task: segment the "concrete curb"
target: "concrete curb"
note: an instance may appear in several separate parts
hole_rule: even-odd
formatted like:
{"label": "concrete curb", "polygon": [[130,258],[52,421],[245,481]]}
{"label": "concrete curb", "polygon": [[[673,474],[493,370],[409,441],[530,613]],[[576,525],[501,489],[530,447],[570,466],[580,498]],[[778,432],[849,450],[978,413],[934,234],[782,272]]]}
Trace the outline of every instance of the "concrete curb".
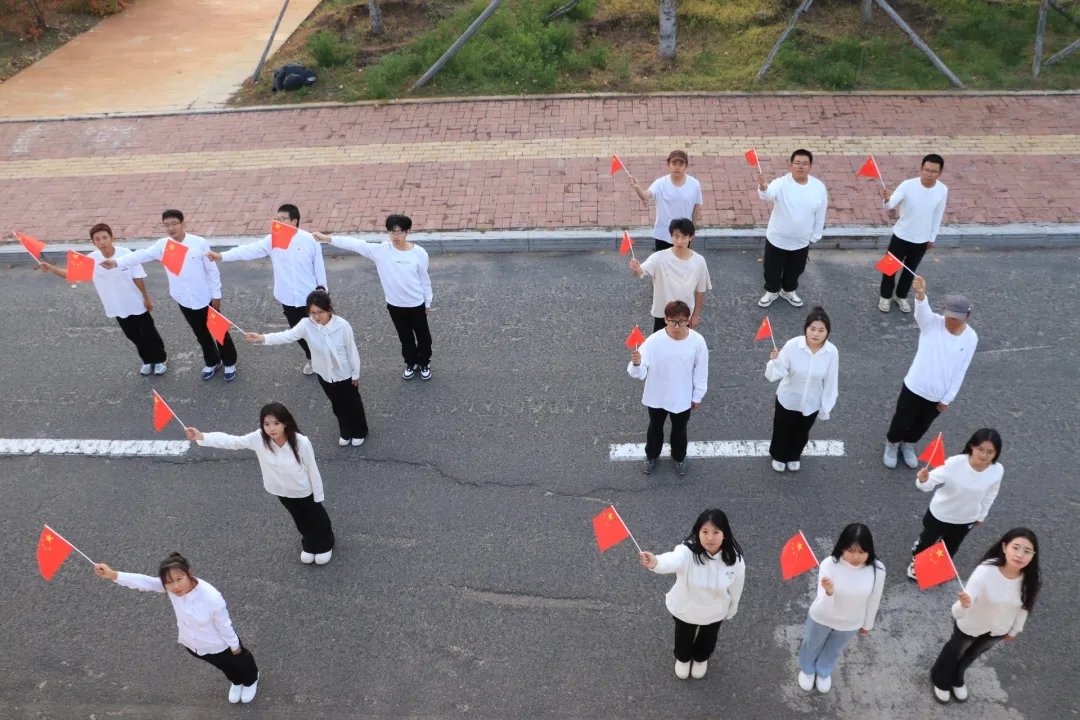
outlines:
{"label": "concrete curb", "polygon": [[[469,252],[554,252],[618,250],[623,229],[559,229],[554,230],[416,232],[409,235],[411,239],[433,254]],[[1080,247],[1080,224],[1048,224],[966,225],[943,227],[937,239],[935,247],[1010,250],[1041,248],[1051,249]],[[891,228],[886,226],[839,226],[826,229],[816,248],[827,250],[886,249],[891,235]],[[695,247],[705,250],[759,250],[763,247],[764,227],[743,228],[708,228],[697,232]],[[17,242],[0,245],[0,262],[11,264],[33,264],[33,259]],[[88,243],[51,243],[43,253],[50,257],[60,257],[69,250],[86,253],[95,249]],[[215,249],[224,250],[265,237],[266,236],[224,236],[207,238]],[[634,228],[629,233],[640,248],[652,248],[651,228]],[[383,241],[387,236],[383,233],[337,233],[341,235],[372,241]],[[155,239],[119,240],[124,245],[134,249],[149,246]],[[327,245],[323,254],[329,257],[352,256],[351,252]]]}

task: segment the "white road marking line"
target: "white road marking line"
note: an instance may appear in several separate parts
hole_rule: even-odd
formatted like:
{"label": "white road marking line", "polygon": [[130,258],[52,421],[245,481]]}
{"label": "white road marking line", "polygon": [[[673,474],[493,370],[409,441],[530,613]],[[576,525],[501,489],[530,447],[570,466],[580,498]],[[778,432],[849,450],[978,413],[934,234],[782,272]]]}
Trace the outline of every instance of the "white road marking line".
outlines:
{"label": "white road marking line", "polygon": [[1054,346],[1026,346],[1028,347],[1008,348],[980,351],[980,354],[1002,353],[1023,351],[1052,348]]}
{"label": "white road marking line", "polygon": [[[693,441],[688,444],[687,456],[693,458],[734,457],[768,457],[769,441],[760,440],[756,441],[743,440],[741,441]],[[843,440],[811,440],[802,455],[811,456],[843,457],[845,453]],[[613,461],[645,460],[645,443],[623,443],[610,445],[609,459]],[[660,457],[670,457],[670,444],[664,443]]]}
{"label": "white road marking line", "polygon": [[139,440],[48,439],[33,438],[29,439],[0,439],[0,456],[17,456],[38,454],[47,455],[120,456],[180,456],[186,453],[190,445],[189,441]]}

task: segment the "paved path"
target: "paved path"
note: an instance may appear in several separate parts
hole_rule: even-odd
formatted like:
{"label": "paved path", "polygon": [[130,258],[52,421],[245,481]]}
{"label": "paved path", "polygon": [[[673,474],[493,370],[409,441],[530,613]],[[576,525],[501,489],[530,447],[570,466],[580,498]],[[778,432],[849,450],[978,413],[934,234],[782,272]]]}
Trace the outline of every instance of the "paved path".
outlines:
{"label": "paved path", "polygon": [[209,236],[263,233],[274,210],[283,201],[298,204],[309,226],[338,231],[375,230],[389,212],[408,212],[420,230],[448,230],[642,226],[650,216],[631,195],[624,176],[609,178],[609,157],[616,152],[644,180],[663,173],[663,157],[675,146],[690,150],[692,172],[704,185],[706,226],[764,225],[769,208],[758,200],[742,152],[754,144],[769,175],[782,172],[790,150],[803,145],[816,153],[815,172],[831,189],[828,224],[879,225],[886,223],[875,184],[854,174],[871,152],[891,185],[914,174],[923,153],[938,152],[948,158],[943,179],[951,188],[947,223],[1080,222],[1080,96],[865,96],[731,97],[509,100],[340,107],[53,122],[0,124],[0,195],[21,200],[0,205],[0,228],[15,227],[48,240],[82,239],[91,223],[107,220],[121,236],[147,237],[160,233],[160,210],[175,206],[188,214],[190,231]]}
{"label": "paved path", "polygon": [[[283,0],[139,0],[121,13],[103,20],[100,24],[0,85],[0,118],[41,118],[143,111],[171,112],[192,108],[220,107],[254,70],[281,8]],[[275,40],[275,51],[318,4],[318,0],[291,0]]]}

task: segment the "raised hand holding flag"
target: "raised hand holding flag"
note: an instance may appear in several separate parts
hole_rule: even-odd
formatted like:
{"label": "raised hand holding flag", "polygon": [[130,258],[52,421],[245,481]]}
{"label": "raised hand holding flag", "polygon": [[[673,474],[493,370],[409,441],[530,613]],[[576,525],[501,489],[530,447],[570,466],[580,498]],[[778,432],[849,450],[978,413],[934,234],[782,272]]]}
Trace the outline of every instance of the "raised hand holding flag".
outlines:
{"label": "raised hand holding flag", "polygon": [[917,582],[921,591],[945,582],[956,577],[963,591],[963,586],[944,541],[940,540],[925,550],[914,556],[913,564]]}
{"label": "raised hand holding flag", "polygon": [[758,156],[755,148],[752,148],[747,151],[744,154],[749,166],[756,167],[760,170],[760,165]]}
{"label": "raised hand holding flag", "polygon": [[879,168],[873,156],[870,156],[868,159],[857,172],[857,177],[865,177],[879,180],[883,189],[885,188],[884,182]]}
{"label": "raised hand holding flag", "polygon": [[628,176],[629,173],[625,166],[615,154],[612,157],[610,169],[610,174],[613,178],[620,171],[626,172]]}
{"label": "raised hand holding flag", "polygon": [[71,282],[85,282],[92,281],[96,265],[95,261],[91,258],[69,249],[67,256],[67,265],[66,269],[67,279]]}
{"label": "raised hand holding flag", "polygon": [[46,580],[51,580],[55,574],[73,550],[81,555],[93,565],[93,561],[87,556],[49,527],[45,525],[39,539],[36,554],[39,570]]}
{"label": "raised hand holding flag", "polygon": [[780,562],[782,574],[785,581],[818,566],[818,561],[804,535],[801,530],[784,544],[780,557]]}
{"label": "raised hand holding flag", "polygon": [[271,226],[271,249],[288,249],[291,241],[298,231],[296,227],[274,220]]}
{"label": "raised hand holding flag", "polygon": [[625,342],[626,346],[631,349],[636,349],[645,342],[645,338],[640,330],[639,326],[635,325]]}
{"label": "raised hand holding flag", "polygon": [[927,463],[927,469],[937,468],[945,463],[945,454],[943,442],[943,433],[939,433],[939,435],[932,441],[918,458],[918,460]]}

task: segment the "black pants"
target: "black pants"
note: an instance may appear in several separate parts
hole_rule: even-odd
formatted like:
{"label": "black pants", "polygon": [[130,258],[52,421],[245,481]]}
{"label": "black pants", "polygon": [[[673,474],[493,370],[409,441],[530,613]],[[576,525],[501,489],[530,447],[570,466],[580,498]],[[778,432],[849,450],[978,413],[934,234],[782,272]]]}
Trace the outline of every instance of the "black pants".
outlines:
{"label": "black pants", "polygon": [[940,521],[927,509],[922,521],[923,529],[919,537],[913,545],[912,550],[913,556],[925,550],[942,539],[949,553],[950,557],[955,559],[956,554],[961,544],[973,526],[973,523],[965,524],[953,524]]}
{"label": "black pants", "polygon": [[412,308],[406,308],[394,306],[387,304],[387,308],[399,337],[401,344],[404,362],[410,366],[414,365],[427,366],[430,361],[432,340],[427,321],[426,309],[423,304]]}
{"label": "black pants", "polygon": [[366,438],[368,430],[363,402],[358,389],[350,379],[331,383],[319,376],[319,382],[331,404],[334,414],[338,421],[340,437],[347,439],[354,439]]}
{"label": "black pants", "polygon": [[[887,251],[892,254],[912,271],[916,270],[928,248],[928,243],[911,243],[892,235]],[[880,296],[887,299],[893,297],[894,287],[896,298],[907,298],[914,276],[909,270],[903,267],[897,275],[891,276],[882,274],[880,290]]]}
{"label": "black pants", "polygon": [[658,332],[666,328],[666,318],[654,318],[653,333]]}
{"label": "black pants", "polygon": [[655,251],[660,251],[672,248],[673,247],[673,243],[654,238]]}
{"label": "black pants", "polygon": [[799,278],[805,269],[809,251],[809,246],[796,250],[784,250],[776,247],[766,240],[763,261],[765,290],[772,293],[777,293],[781,291],[792,292],[798,289]]}
{"label": "black pants", "polygon": [[204,307],[200,309],[192,309],[179,305],[181,311],[196,337],[202,349],[205,367],[216,367],[220,362],[228,367],[236,365],[237,359],[237,352],[230,335],[226,334],[224,343],[219,345],[211,334],[207,326],[208,308]]}
{"label": "black pants", "polygon": [[[289,306],[282,304],[283,313],[286,318],[290,328],[294,327],[302,320],[308,317],[308,309],[305,307],[299,307]],[[301,338],[297,342],[304,352],[308,360],[312,359],[307,341]]]}
{"label": "black pants", "polygon": [[887,440],[891,443],[902,442],[908,444],[917,444],[940,413],[937,403],[926,399],[913,392],[904,384],[897,400],[896,407],[887,432]]}
{"label": "black pants", "polygon": [[224,673],[232,685],[250,686],[258,680],[258,669],[253,654],[241,644],[241,652],[234,656],[230,648],[218,653],[200,655],[188,649],[189,653],[195,657],[205,661]]}
{"label": "black pants", "polygon": [[309,495],[303,498],[288,498],[279,496],[279,500],[292,517],[296,526],[302,537],[302,548],[306,553],[319,554],[327,552],[333,549],[335,540],[330,520],[322,504],[314,501],[313,495]]}
{"label": "black pants", "polygon": [[139,356],[144,364],[154,364],[166,362],[167,356],[163,341],[158,332],[150,312],[145,312],[138,315],[133,315],[123,318],[116,318],[119,326],[124,334],[136,347]]}
{"label": "black pants", "polygon": [[665,422],[670,414],[671,422],[671,429],[670,442],[672,459],[680,462],[685,460],[688,442],[687,435],[687,425],[690,418],[691,408],[679,413],[671,413],[665,409],[648,407],[649,423],[645,451],[647,458],[652,459],[658,458],[662,450]]}
{"label": "black pants", "polygon": [[777,397],[775,404],[772,435],[769,451],[771,458],[776,461],[785,463],[799,461],[804,450],[809,440],[809,433],[816,420],[818,413],[807,416],[798,411],[792,411],[784,408]]}
{"label": "black pants", "polygon": [[965,685],[965,672],[978,657],[1002,640],[1001,636],[992,636],[988,633],[975,637],[964,634],[954,622],[953,633],[941,650],[938,657],[931,670],[931,679],[935,687],[944,690]]}
{"label": "black pants", "polygon": [[696,662],[702,662],[707,661],[715,649],[718,634],[722,621],[706,625],[696,625],[685,622],[674,616],[675,628],[674,657],[681,662],[688,662],[692,660]]}

